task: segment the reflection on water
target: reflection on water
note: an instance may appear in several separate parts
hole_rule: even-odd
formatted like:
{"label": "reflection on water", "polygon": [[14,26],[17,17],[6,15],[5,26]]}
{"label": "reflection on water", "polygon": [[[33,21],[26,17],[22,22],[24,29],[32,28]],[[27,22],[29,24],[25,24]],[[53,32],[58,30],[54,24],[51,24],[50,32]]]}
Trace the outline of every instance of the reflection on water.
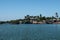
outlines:
{"label": "reflection on water", "polygon": [[0,25],[0,40],[60,40],[60,25],[58,23],[57,26],[57,31],[56,28],[56,24],[22,24],[16,25],[6,24],[2,24],[4,25]]}

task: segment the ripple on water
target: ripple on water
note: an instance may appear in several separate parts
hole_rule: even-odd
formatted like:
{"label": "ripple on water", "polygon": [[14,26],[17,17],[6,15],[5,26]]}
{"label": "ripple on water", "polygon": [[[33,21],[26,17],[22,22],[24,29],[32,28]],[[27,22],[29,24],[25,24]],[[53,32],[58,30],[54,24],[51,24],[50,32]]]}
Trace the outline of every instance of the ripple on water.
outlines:
{"label": "ripple on water", "polygon": [[34,24],[36,25],[32,24],[28,24],[24,25],[26,24],[14,25],[9,25],[5,24],[7,25],[0,25],[0,40],[60,40],[60,26],[59,28],[60,25],[58,25],[58,29],[56,33],[56,30],[55,25],[49,24],[51,25],[47,24],[49,25],[45,24],[38,24],[40,25]]}

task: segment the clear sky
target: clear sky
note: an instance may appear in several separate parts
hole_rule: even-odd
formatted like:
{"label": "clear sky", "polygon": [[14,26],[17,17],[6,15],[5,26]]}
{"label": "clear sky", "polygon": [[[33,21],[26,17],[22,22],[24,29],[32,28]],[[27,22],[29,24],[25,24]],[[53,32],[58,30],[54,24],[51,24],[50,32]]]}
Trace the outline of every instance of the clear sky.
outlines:
{"label": "clear sky", "polygon": [[57,13],[58,11],[59,17],[60,15],[60,0],[0,0],[0,21],[3,20],[10,20],[17,19],[24,18],[25,15],[38,15],[42,14],[44,16],[54,16],[56,11]]}

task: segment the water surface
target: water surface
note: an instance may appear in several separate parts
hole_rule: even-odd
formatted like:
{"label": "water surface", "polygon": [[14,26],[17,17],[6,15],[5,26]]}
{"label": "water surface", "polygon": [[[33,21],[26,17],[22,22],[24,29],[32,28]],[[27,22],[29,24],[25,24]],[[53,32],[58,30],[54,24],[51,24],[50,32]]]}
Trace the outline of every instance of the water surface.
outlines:
{"label": "water surface", "polygon": [[0,25],[0,40],[60,40],[60,24],[21,24],[17,25],[9,24],[4,24]]}

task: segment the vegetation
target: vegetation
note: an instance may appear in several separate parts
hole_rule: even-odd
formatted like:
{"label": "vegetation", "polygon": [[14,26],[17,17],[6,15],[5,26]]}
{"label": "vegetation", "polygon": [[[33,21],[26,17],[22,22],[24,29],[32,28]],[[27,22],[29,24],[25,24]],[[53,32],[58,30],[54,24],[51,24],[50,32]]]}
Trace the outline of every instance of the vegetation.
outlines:
{"label": "vegetation", "polygon": [[8,21],[0,21],[0,24],[8,23],[13,24],[21,24],[19,23],[24,24],[32,24],[31,19],[33,21],[42,22],[43,20],[47,21],[46,20],[50,21],[49,20],[57,19],[57,18],[60,19],[60,18],[58,18],[58,13],[56,13],[56,17],[52,16],[53,17],[48,17],[42,16],[42,14],[39,15],[41,16],[28,16],[30,15],[25,16],[25,18],[24,19],[20,19]]}

